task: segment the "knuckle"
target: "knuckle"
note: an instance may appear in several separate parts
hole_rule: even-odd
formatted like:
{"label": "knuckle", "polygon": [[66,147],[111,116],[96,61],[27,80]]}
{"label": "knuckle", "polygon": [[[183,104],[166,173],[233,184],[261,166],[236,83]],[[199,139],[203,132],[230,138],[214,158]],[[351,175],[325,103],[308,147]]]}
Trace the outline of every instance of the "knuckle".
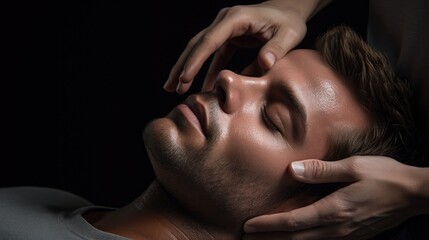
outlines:
{"label": "knuckle", "polygon": [[[285,54],[289,49],[290,48],[289,44],[297,44],[302,40],[305,35],[306,30],[304,29],[306,28],[292,28],[290,27],[281,29],[280,30],[281,26],[276,27],[278,28],[271,29],[271,31],[266,31],[267,36],[264,37],[267,39],[274,38],[275,34],[276,35],[280,36],[280,38],[276,38],[270,43],[270,47],[273,51]],[[284,39],[288,39],[288,41],[284,41]]]}
{"label": "knuckle", "polygon": [[359,172],[358,161],[357,157],[351,157],[349,163],[348,167],[349,167],[348,171],[353,174],[357,174]]}
{"label": "knuckle", "polygon": [[331,216],[332,219],[330,220],[333,222],[340,223],[349,221],[352,217],[353,215],[351,211],[341,210],[340,210]]}
{"label": "knuckle", "polygon": [[[327,200],[323,199],[320,201],[332,201],[326,205],[336,206],[335,207],[335,211],[333,211],[329,214],[319,214],[319,219],[324,223],[330,223],[328,224],[335,223],[341,223],[350,222],[354,215],[354,211],[341,201],[338,199],[334,198],[334,199]],[[322,202],[322,206],[327,204]]]}
{"label": "knuckle", "polygon": [[229,7],[223,9],[226,15],[243,15],[247,14],[247,7],[243,5],[237,5]]}
{"label": "knuckle", "polygon": [[187,46],[193,46],[199,41],[199,37],[197,36],[192,37],[189,41],[188,40]]}
{"label": "knuckle", "polygon": [[365,168],[366,164],[364,164],[362,165],[363,156],[353,156],[348,159],[347,170],[351,175],[358,176],[363,174],[363,170],[364,172],[366,171]]}
{"label": "knuckle", "polygon": [[286,33],[287,37],[293,38],[296,39],[300,39],[305,33],[306,29],[306,25],[304,24],[299,27],[290,28],[292,27],[290,27],[286,29]]}
{"label": "knuckle", "polygon": [[218,16],[222,16],[226,14],[231,10],[229,9],[236,7],[234,6],[232,7],[225,7],[220,10],[218,14]]}
{"label": "knuckle", "polygon": [[305,169],[304,174],[308,177],[313,179],[317,179],[322,177],[327,170],[327,166],[323,161],[315,160],[309,160],[304,163],[305,165]]}
{"label": "knuckle", "polygon": [[215,36],[216,34],[212,31],[208,31],[198,40],[200,41],[199,43],[200,45],[204,45],[215,44],[215,49],[217,49],[222,45],[215,41]]}
{"label": "knuckle", "polygon": [[[281,42],[275,41],[271,41],[267,47],[270,51],[276,54],[281,54],[285,52],[286,51],[284,47],[281,44]],[[265,32],[265,36],[264,34],[263,38],[268,39],[270,39],[272,34]],[[280,55],[279,57],[281,57]]]}
{"label": "knuckle", "polygon": [[353,215],[351,211],[348,211],[343,209],[339,209],[335,213],[327,215],[318,215],[319,219],[322,223],[330,225],[329,231],[325,233],[330,236],[325,239],[352,239],[351,236],[355,234],[355,229],[352,223],[353,223],[352,219]]}

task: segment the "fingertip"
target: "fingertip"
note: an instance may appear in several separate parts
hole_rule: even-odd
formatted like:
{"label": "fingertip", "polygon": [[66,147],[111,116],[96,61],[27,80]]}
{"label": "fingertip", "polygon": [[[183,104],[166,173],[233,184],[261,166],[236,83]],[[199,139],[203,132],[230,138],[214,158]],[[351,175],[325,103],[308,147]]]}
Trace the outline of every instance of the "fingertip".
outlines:
{"label": "fingertip", "polygon": [[203,92],[209,92],[214,90],[215,86],[215,80],[212,80],[215,78],[211,78],[208,74],[203,82],[201,90]]}
{"label": "fingertip", "polygon": [[291,173],[293,174],[297,177],[304,177],[305,166],[303,162],[299,161],[295,161],[290,164]]}
{"label": "fingertip", "polygon": [[178,78],[179,82],[183,82],[184,77],[185,73],[185,70],[183,70],[179,76]]}
{"label": "fingertip", "polygon": [[183,94],[187,92],[189,89],[191,85],[191,82],[187,83],[183,82],[179,82],[176,88],[176,92],[179,94]]}
{"label": "fingertip", "polygon": [[265,53],[266,64],[268,68],[271,68],[274,64],[276,60],[276,56],[271,52],[266,52],[268,53]]}
{"label": "fingertip", "polygon": [[163,86],[163,89],[168,92],[170,92],[174,90],[175,89],[170,88],[172,87],[170,86],[172,81],[170,77],[169,77]]}
{"label": "fingertip", "polygon": [[261,52],[261,53],[258,59],[259,65],[262,69],[267,70],[269,70],[275,63],[277,58],[276,57],[273,52],[268,51],[266,52]]}
{"label": "fingertip", "polygon": [[257,230],[254,226],[254,224],[253,226],[251,221],[253,220],[249,220],[249,221],[245,223],[243,227],[243,231],[246,233],[252,233],[257,232]]}
{"label": "fingertip", "polygon": [[249,233],[254,233],[264,231],[268,230],[266,228],[267,220],[269,220],[269,218],[267,218],[267,215],[260,215],[262,216],[257,216],[246,221],[243,227],[244,232]]}
{"label": "fingertip", "polygon": [[192,78],[191,78],[188,76],[185,75],[188,74],[185,69],[181,72],[181,73],[178,78],[178,82],[175,89],[176,93],[181,94],[182,94],[186,93],[189,89],[192,83]]}
{"label": "fingertip", "polygon": [[314,171],[318,171],[322,166],[325,163],[317,159],[305,159],[307,160],[293,161],[288,167],[288,171],[291,176],[296,180],[303,182],[310,183],[317,180],[318,179],[313,179],[315,178]]}
{"label": "fingertip", "polygon": [[179,82],[176,87],[176,91],[177,93],[182,94],[184,93],[183,86],[182,88],[183,83],[181,82]]}
{"label": "fingertip", "polygon": [[170,92],[174,92],[174,90],[170,89],[172,88],[166,87],[164,85],[163,89],[167,92],[172,93]]}

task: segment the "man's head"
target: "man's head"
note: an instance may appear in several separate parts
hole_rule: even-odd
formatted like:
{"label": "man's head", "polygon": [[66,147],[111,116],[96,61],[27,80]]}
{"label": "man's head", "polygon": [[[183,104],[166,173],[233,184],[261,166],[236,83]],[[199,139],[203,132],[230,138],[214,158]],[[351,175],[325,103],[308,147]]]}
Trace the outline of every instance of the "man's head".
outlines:
{"label": "man's head", "polygon": [[[409,123],[408,109],[391,105],[403,105],[388,97],[393,93],[404,99],[408,97],[400,84],[396,84],[385,60],[368,48],[356,35],[346,28],[339,28],[328,33],[318,46],[322,46],[319,51],[304,49],[293,50],[266,72],[251,76],[245,69],[246,76],[224,70],[219,73],[215,89],[211,92],[191,95],[165,117],[153,121],[145,128],[144,139],[157,179],[180,203],[197,215],[210,220],[225,219],[240,221],[253,216],[272,211],[283,203],[285,198],[290,197],[298,185],[286,173],[287,166],[293,161],[311,158],[331,160],[335,157],[369,152],[374,154],[396,152],[400,143],[393,141],[381,149],[369,150],[372,144],[354,142],[358,140],[375,140],[377,145],[384,141],[373,138],[378,137],[389,140],[395,132],[377,131],[394,128],[397,123]],[[373,112],[385,108],[395,108],[385,112],[380,116]],[[349,48],[356,48],[350,53],[359,55],[348,57]],[[341,44],[336,46],[329,42],[334,39]],[[334,155],[336,149],[342,149],[342,154]],[[399,137],[406,138],[400,127]],[[350,135],[355,141],[349,141]]]}

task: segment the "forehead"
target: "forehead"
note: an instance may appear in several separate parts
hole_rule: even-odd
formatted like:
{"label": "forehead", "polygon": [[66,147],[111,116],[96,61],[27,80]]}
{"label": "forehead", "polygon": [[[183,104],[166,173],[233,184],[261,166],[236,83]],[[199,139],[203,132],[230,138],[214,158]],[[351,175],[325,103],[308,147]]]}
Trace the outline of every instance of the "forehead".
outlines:
{"label": "forehead", "polygon": [[340,103],[349,102],[357,102],[354,97],[353,93],[348,89],[341,76],[334,71],[329,65],[325,63],[322,57],[317,51],[308,49],[299,49],[292,51],[274,65],[270,72],[267,73],[270,79],[273,84],[279,83],[288,85],[296,94],[302,97],[302,101],[309,98],[316,100],[319,106],[326,110],[330,109]]}
{"label": "forehead", "polygon": [[298,74],[305,79],[322,78],[333,80],[340,80],[340,78],[325,62],[319,52],[309,49],[298,49],[290,51],[285,57],[276,62],[276,63],[271,70],[271,74],[283,76],[287,76],[290,74]]}

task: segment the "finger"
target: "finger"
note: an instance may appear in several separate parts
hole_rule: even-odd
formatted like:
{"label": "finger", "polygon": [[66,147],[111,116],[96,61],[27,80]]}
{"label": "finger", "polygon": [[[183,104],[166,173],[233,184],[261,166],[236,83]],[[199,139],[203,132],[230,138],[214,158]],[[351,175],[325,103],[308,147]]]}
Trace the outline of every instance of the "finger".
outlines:
{"label": "finger", "polygon": [[257,59],[254,60],[254,61],[243,69],[240,74],[242,75],[255,77],[257,76],[261,76],[262,74],[262,72],[259,65],[257,61]]}
{"label": "finger", "polygon": [[289,51],[295,47],[301,42],[305,35],[306,31],[304,26],[302,32],[297,32],[290,29],[284,30],[278,30],[280,31],[273,30],[272,36],[260,50],[258,56],[258,60],[261,67],[266,70],[270,69],[275,62],[285,56]]}
{"label": "finger", "polygon": [[339,199],[334,193],[310,205],[287,212],[266,215],[258,216],[249,220],[244,224],[243,229],[246,233],[278,231],[295,231],[332,224],[344,221],[349,216],[342,211]]}
{"label": "finger", "polygon": [[[218,14],[210,26],[202,30],[189,41],[185,49],[180,56],[170,72],[169,76],[164,86],[164,90],[171,92],[175,91],[180,88],[179,83],[179,79],[184,69],[184,66],[193,50],[195,46],[211,27],[215,25],[222,20],[226,13],[226,9],[222,9]],[[192,82],[195,76],[193,76],[190,82]],[[207,58],[202,61],[205,61],[208,57]]]}
{"label": "finger", "polygon": [[354,171],[350,168],[348,163],[348,159],[341,160],[337,161],[326,161],[314,159],[308,159],[310,160],[297,161],[293,162],[289,165],[288,170],[289,174],[297,180],[306,183],[323,183],[346,182],[353,182],[358,180],[358,177],[354,173]]}
{"label": "finger", "polygon": [[221,70],[225,68],[238,48],[234,45],[230,44],[226,41],[216,52],[213,58],[208,70],[203,84],[202,89],[203,92],[212,90],[214,86],[216,81],[217,75]]}
{"label": "finger", "polygon": [[230,22],[222,21],[225,16],[227,9],[222,9],[216,18],[209,27],[207,27],[203,34],[200,35],[190,51],[187,55],[186,60],[183,65],[179,81],[183,82],[191,82],[201,68],[204,63],[223,43],[229,39],[233,30],[235,22]]}
{"label": "finger", "polygon": [[205,34],[201,36],[189,55],[186,62],[183,67],[183,71],[181,75],[179,80],[182,82],[190,82],[196,75],[206,60],[228,40],[246,34],[248,27],[251,23],[247,19],[228,15],[217,23],[210,27],[208,29]]}
{"label": "finger", "polygon": [[165,84],[164,85],[164,89],[169,92],[173,92],[177,89],[179,81],[180,74],[182,73],[184,64],[186,63],[187,59],[189,56],[196,43],[207,30],[208,29],[205,29],[201,31],[190,40],[187,45],[185,49],[180,56],[175,64],[172,68],[169,74],[169,76]]}
{"label": "finger", "polygon": [[[243,228],[246,233],[262,232],[285,231],[294,231],[303,229],[313,227],[316,221],[314,218],[315,212],[311,213],[311,216],[296,216],[296,212],[290,211],[291,212],[279,213],[259,216],[249,220],[244,224]],[[311,219],[311,221],[301,222],[304,219]],[[308,212],[300,208],[300,212],[306,213]],[[312,206],[306,206],[309,208],[315,208]]]}
{"label": "finger", "polygon": [[179,82],[176,88],[176,92],[180,94],[183,94],[187,92],[190,88],[192,84],[192,82],[186,83]]}

